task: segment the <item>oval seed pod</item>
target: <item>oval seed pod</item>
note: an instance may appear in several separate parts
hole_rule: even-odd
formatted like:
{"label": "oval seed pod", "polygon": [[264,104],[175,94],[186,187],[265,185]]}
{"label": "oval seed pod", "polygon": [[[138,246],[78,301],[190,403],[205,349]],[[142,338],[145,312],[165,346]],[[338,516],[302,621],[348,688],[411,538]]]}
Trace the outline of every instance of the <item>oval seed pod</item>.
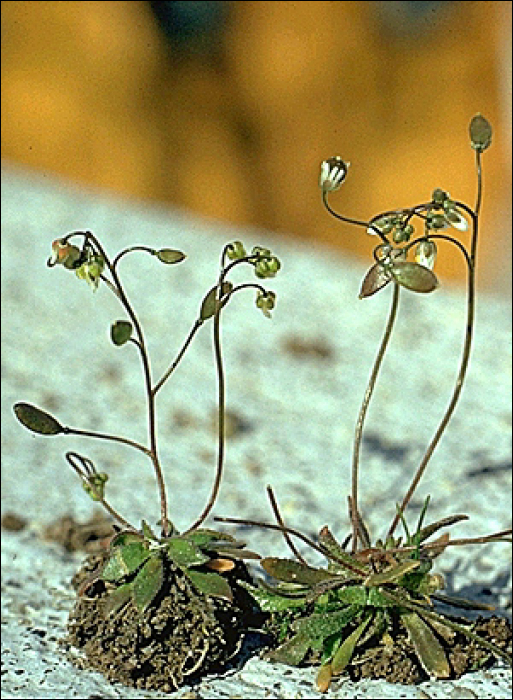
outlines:
{"label": "oval seed pod", "polygon": [[177,250],[164,248],[154,252],[153,254],[162,262],[166,264],[174,264],[178,263],[182,261],[186,258],[186,255],[180,251]]}
{"label": "oval seed pod", "polygon": [[481,152],[485,150],[490,146],[492,138],[492,129],[490,123],[479,113],[472,118],[469,128],[471,143],[471,147],[475,150]]}
{"label": "oval seed pod", "polygon": [[118,320],[111,325],[111,339],[113,343],[117,346],[123,345],[130,339],[132,332],[132,324],[128,321],[122,320]]}
{"label": "oval seed pod", "polygon": [[419,293],[427,293],[435,290],[438,286],[438,280],[432,271],[420,264],[411,262],[400,262],[394,264],[391,268],[390,272],[397,283],[406,288]]}
{"label": "oval seed pod", "polygon": [[35,433],[48,436],[55,435],[66,432],[65,428],[51,415],[32,405],[27,403],[20,402],[15,404],[13,409],[18,420],[28,429]]}

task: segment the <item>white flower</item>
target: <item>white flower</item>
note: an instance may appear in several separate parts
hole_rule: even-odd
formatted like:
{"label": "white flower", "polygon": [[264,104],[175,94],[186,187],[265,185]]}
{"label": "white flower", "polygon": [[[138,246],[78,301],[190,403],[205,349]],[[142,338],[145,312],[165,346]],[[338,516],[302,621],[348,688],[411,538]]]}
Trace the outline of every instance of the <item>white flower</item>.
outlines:
{"label": "white flower", "polygon": [[415,252],[415,261],[419,264],[431,270],[433,269],[437,253],[437,248],[435,243],[430,240],[421,240],[417,246]]}
{"label": "white flower", "polygon": [[341,157],[337,156],[323,161],[321,164],[321,170],[319,180],[319,187],[325,192],[332,192],[338,190],[346,178],[348,168],[351,163],[343,161]]}
{"label": "white flower", "polygon": [[451,226],[461,231],[468,231],[468,223],[466,219],[458,212],[456,208],[446,210],[445,214],[445,218]]}

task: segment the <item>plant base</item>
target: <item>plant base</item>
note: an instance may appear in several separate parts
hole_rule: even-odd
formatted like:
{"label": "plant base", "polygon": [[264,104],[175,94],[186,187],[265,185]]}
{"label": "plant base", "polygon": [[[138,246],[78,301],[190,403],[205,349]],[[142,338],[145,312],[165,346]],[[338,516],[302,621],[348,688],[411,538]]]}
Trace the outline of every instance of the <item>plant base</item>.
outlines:
{"label": "plant base", "polygon": [[240,562],[227,577],[235,596],[232,602],[219,598],[207,597],[195,589],[186,575],[171,562],[167,562],[164,583],[157,597],[143,612],[139,612],[131,601],[114,613],[107,614],[104,607],[108,598],[107,583],[94,577],[104,560],[102,555],[88,558],[73,580],[74,587],[85,589],[70,614],[68,624],[68,635],[62,642],[68,647],[70,660],[80,668],[100,671],[108,680],[117,681],[129,686],[170,692],[203,674],[221,671],[240,649],[253,607],[251,600],[245,590],[238,586],[235,580],[249,577],[245,568]]}

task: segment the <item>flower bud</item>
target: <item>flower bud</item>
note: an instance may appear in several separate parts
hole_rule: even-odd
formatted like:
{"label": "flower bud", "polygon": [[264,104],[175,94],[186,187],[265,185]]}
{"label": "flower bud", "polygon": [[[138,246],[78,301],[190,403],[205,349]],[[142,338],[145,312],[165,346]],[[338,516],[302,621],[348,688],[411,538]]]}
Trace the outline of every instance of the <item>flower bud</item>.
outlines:
{"label": "flower bud", "polygon": [[68,269],[72,269],[81,256],[81,252],[78,247],[67,242],[62,239],[56,239],[52,244],[52,255],[47,263],[50,266],[61,264]]}
{"label": "flower bud", "polygon": [[275,307],[275,302],[276,296],[274,292],[270,291],[263,292],[259,290],[257,294],[256,300],[256,304],[257,308],[261,309],[264,315],[269,318],[271,317],[270,311]]}
{"label": "flower bud", "polygon": [[227,257],[231,260],[235,260],[240,259],[246,257],[247,254],[243,244],[239,241],[235,241],[227,246],[226,251]]}
{"label": "flower bud", "polygon": [[466,219],[458,212],[456,208],[447,209],[445,213],[445,218],[451,226],[461,231],[468,231],[468,223]]}
{"label": "flower bud", "polygon": [[89,284],[95,292],[99,285],[100,277],[103,271],[105,263],[103,258],[101,255],[91,254],[86,262],[83,263],[80,267],[76,269],[76,274],[79,279],[85,279],[88,284]]}
{"label": "flower bud", "polygon": [[319,180],[319,185],[323,192],[332,192],[338,190],[346,178],[348,168],[351,163],[343,161],[341,157],[337,156],[323,161],[321,164],[321,168]]}

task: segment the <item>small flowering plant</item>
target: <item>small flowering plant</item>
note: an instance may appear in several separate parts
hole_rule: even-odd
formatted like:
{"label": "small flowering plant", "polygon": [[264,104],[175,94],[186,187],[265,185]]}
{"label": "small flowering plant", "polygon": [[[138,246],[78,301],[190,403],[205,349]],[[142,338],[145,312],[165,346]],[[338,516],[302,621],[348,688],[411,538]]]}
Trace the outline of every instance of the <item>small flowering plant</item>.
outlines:
{"label": "small flowering plant", "polygon": [[[254,604],[238,581],[249,579],[244,560],[261,558],[231,536],[203,526],[215,503],[222,481],[225,449],[225,384],[221,340],[221,315],[232,297],[242,290],[256,290],[256,306],[269,318],[275,303],[275,293],[263,287],[260,281],[273,278],[280,269],[280,261],[269,249],[258,246],[248,253],[240,241],[230,243],[222,250],[218,280],[202,299],[197,318],[174,360],[158,380],[153,377],[143,328],[130,300],[119,271],[121,261],[129,254],[144,253],[169,266],[184,262],[186,256],[181,251],[169,248],[155,249],[142,245],[128,246],[111,259],[97,237],[91,231],[76,231],[54,241],[48,267],[61,266],[86,282],[95,293],[102,285],[117,298],[125,316],[112,322],[109,335],[114,347],[133,346],[140,359],[145,390],[148,441],[145,445],[125,436],[69,427],[45,411],[23,401],[13,405],[16,418],[29,430],[43,436],[79,436],[114,442],[131,448],[149,459],[156,479],[160,505],[159,532],[155,531],[144,519],[139,528],[126,519],[106,498],[108,474],[97,469],[91,459],[74,451],[66,451],[66,460],[79,477],[87,494],[104,508],[113,519],[115,532],[107,551],[87,561],[77,576],[78,599],[68,624],[70,646],[84,651],[87,665],[129,685],[148,688],[177,689],[187,678],[221,667],[239,648]],[[218,390],[218,415],[217,454],[214,483],[208,501],[192,524],[180,532],[170,518],[164,476],[158,446],[156,398],[182,359],[200,328],[210,320],[213,325],[213,340]],[[258,280],[235,285],[228,279],[234,267],[250,266]]]}
{"label": "small flowering plant", "polygon": [[[451,418],[461,392],[469,362],[474,323],[476,254],[482,190],[481,157],[491,142],[491,127],[485,118],[477,114],[470,123],[470,141],[476,155],[477,199],[474,209],[452,197],[440,187],[434,190],[430,200],[408,208],[384,212],[365,222],[335,213],[327,197],[341,187],[347,176],[349,163],[337,156],[322,162],[319,183],[325,208],[340,221],[358,226],[379,239],[373,253],[373,263],[362,281],[359,297],[368,298],[390,285],[392,297],[388,320],[356,423],[354,436],[349,513],[351,532],[340,544],[326,525],[320,530],[317,542],[284,524],[272,488],[267,488],[277,525],[231,518],[215,518],[222,521],[263,527],[281,531],[295,559],[267,557],[259,562],[274,583],[261,580],[258,586],[244,584],[269,618],[266,627],[274,640],[266,658],[287,664],[319,663],[316,685],[321,692],[329,689],[332,678],[348,671],[353,679],[369,675],[410,684],[429,676],[440,678],[456,677],[487,662],[497,656],[511,662],[511,630],[505,620],[473,623],[436,612],[435,601],[465,608],[490,609],[489,607],[443,595],[444,577],[432,573],[433,561],[449,547],[511,540],[511,528],[482,537],[450,540],[448,532],[432,539],[439,531],[469,517],[462,514],[448,516],[428,525],[424,523],[430,497],[427,497],[415,530],[410,532],[404,514],[434,451]],[[404,289],[419,293],[431,293],[440,285],[433,270],[439,241],[446,241],[460,250],[467,268],[467,306],[466,331],[457,378],[448,407],[394,515],[385,538],[373,542],[359,510],[359,476],[360,452],[365,418],[397,315],[400,292]],[[310,567],[293,542],[295,536],[328,559],[327,567]],[[471,229],[469,247],[449,231],[466,232]],[[399,522],[404,528],[404,537],[395,534]]]}

